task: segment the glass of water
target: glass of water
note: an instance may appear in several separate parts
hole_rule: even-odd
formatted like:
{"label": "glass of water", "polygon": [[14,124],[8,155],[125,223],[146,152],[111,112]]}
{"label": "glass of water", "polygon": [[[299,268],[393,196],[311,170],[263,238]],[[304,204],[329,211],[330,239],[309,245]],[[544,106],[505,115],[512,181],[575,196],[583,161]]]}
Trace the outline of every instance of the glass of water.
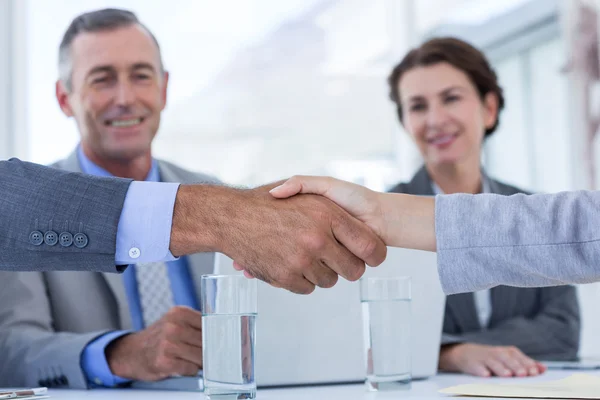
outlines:
{"label": "glass of water", "polygon": [[255,323],[257,312],[257,281],[240,275],[203,275],[201,279],[201,296],[204,391],[208,398],[224,400],[235,399],[254,399],[256,395],[256,386],[254,369],[255,341]]}
{"label": "glass of water", "polygon": [[411,282],[410,277],[370,277],[361,279],[360,284],[361,300],[363,313],[363,332],[367,365],[366,380],[367,389],[371,391],[409,389],[411,380],[411,333],[410,329],[411,321]]}

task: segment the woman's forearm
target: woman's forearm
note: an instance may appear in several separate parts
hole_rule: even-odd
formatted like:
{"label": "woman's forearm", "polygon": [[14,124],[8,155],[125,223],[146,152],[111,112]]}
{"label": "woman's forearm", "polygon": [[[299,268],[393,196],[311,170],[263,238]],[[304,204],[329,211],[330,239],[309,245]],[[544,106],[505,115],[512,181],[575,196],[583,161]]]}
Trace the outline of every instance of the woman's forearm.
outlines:
{"label": "woman's forearm", "polygon": [[435,218],[435,198],[429,197],[390,193],[378,193],[377,199],[381,206],[382,214],[380,224],[384,242],[389,246],[417,249],[431,251],[436,251]]}

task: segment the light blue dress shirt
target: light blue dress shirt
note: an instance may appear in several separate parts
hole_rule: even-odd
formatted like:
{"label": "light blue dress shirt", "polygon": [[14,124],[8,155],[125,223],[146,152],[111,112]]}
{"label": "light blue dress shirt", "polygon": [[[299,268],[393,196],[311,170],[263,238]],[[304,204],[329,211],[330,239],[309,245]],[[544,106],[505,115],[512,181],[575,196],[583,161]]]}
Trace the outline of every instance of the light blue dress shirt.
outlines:
{"label": "light blue dress shirt", "polygon": [[[118,265],[155,261],[160,259],[167,261],[169,277],[175,304],[199,309],[186,257],[175,259],[169,250],[170,235],[174,203],[178,184],[157,184],[160,180],[158,165],[154,159],[145,182],[132,182],[127,194],[118,228],[116,260]],[[82,368],[91,386],[113,386],[128,382],[128,380],[112,374],[108,365],[105,355],[106,346],[116,339],[131,332],[127,331],[115,331],[103,335],[90,342],[83,351],[81,360]],[[145,329],[134,266],[129,266],[122,275],[126,292],[134,330]],[[84,173],[99,176],[112,176],[109,172],[90,161],[79,146],[78,151],[79,164]],[[147,215],[153,215],[152,221],[148,220]],[[148,228],[152,222],[152,229]]]}

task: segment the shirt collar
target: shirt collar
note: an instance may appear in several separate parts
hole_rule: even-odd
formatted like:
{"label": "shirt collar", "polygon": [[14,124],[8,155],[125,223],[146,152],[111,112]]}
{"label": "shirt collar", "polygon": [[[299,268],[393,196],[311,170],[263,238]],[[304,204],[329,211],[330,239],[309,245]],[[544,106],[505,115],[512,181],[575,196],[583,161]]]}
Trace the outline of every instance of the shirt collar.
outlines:
{"label": "shirt collar", "polygon": [[[486,175],[482,170],[482,192],[480,193],[491,193],[490,185],[489,180]],[[435,195],[439,195],[444,194],[444,193],[440,187],[433,181],[431,183],[432,189]]]}
{"label": "shirt collar", "polygon": [[[86,174],[104,177],[112,177],[113,175],[109,172],[96,164],[87,157],[83,151],[80,144],[77,148],[77,153],[79,162],[82,172],[86,173]],[[145,181],[156,182],[160,182],[160,176],[157,161],[153,158],[151,168]]]}

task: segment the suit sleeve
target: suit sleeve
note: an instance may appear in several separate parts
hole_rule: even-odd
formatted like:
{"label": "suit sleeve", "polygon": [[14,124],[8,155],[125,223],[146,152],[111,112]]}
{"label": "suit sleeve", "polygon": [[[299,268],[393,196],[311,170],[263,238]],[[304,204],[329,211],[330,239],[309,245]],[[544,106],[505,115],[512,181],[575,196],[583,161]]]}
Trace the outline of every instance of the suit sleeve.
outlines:
{"label": "suit sleeve", "polygon": [[460,194],[436,196],[435,224],[438,256],[438,270],[443,289],[448,294],[475,291],[501,285],[521,287],[555,286],[573,283],[587,283],[600,281],[600,191],[579,191],[553,194],[516,195],[508,196],[489,194],[472,195]]}
{"label": "suit sleeve", "polygon": [[122,270],[115,262],[117,229],[124,201],[131,181],[126,179],[93,177],[11,159],[7,161],[0,161],[0,182],[2,186],[0,193],[0,269],[9,271],[78,270],[109,272],[118,272]]}

